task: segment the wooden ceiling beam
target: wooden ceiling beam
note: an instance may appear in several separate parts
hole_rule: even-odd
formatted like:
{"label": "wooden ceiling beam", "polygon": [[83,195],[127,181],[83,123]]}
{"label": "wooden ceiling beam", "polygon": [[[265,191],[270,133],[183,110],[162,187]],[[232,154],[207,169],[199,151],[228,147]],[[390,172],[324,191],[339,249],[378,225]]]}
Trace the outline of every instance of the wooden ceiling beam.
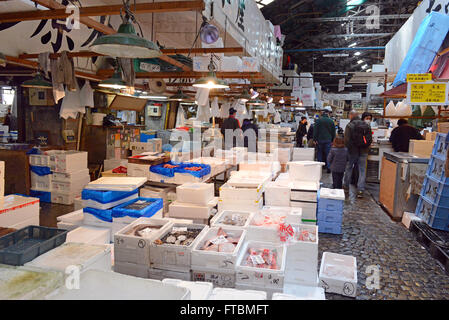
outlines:
{"label": "wooden ceiling beam", "polygon": [[[72,14],[66,12],[65,6],[55,2],[54,0],[33,0],[34,2],[51,10],[38,10],[17,12],[5,13],[0,14],[0,22],[5,23],[25,21],[56,19],[65,19]],[[143,13],[181,12],[192,11],[200,11],[204,10],[204,1],[194,0],[196,1],[179,1],[148,3],[140,3],[135,6],[132,4],[130,7],[131,11],[138,14]],[[79,14],[81,18],[112,15],[119,15],[123,5],[104,5],[102,6],[79,7]]]}

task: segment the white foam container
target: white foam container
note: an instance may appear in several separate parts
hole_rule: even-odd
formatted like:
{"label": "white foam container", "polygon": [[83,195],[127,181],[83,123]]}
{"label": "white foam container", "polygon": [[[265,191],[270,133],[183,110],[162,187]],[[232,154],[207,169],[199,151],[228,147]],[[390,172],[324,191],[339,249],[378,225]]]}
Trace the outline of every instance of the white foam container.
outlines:
{"label": "white foam container", "polygon": [[91,199],[86,200],[82,200],[82,203],[83,207],[87,207],[94,208],[102,210],[105,210],[110,209],[128,201],[138,198],[138,193],[137,193],[123,199],[112,202],[106,203],[101,203]]}
{"label": "white foam container", "polygon": [[225,160],[213,157],[200,157],[202,158],[197,158],[193,159],[187,162],[190,163],[195,163],[206,164],[211,166],[211,176],[215,176],[225,171],[226,170],[226,166],[230,164],[230,161]]}
{"label": "white foam container", "polygon": [[313,148],[293,148],[292,159],[292,161],[314,161],[315,153],[315,149]]}
{"label": "white foam container", "polygon": [[62,287],[49,298],[56,300],[152,300],[186,300],[190,299],[190,293],[188,289],[168,284],[164,284],[160,281],[146,279],[142,279],[113,272],[106,272],[95,270],[89,270],[81,274],[80,279],[80,286],[78,290],[72,290]]}
{"label": "white foam container", "polygon": [[319,275],[320,286],[324,288],[326,292],[339,294],[351,297],[355,297],[357,293],[357,267],[356,258],[352,256],[342,255],[328,252],[324,252],[321,263]]}
{"label": "white foam container", "polygon": [[319,197],[325,199],[330,199],[334,200],[345,201],[345,197],[344,190],[342,189],[337,189],[321,188],[320,190]]}
{"label": "white foam container", "polygon": [[207,206],[210,202],[214,198],[215,188],[213,183],[188,183],[181,185],[176,188],[177,200],[182,203],[189,203],[198,205]]}
{"label": "white foam container", "polygon": [[[150,266],[150,256],[151,244],[164,230],[169,228],[173,223],[166,219],[146,218],[139,218],[132,223],[126,226],[114,234],[114,255],[115,261],[118,261],[132,263]],[[159,226],[160,228],[151,233],[150,237],[146,238],[133,235],[127,233],[139,225],[146,225]]]}
{"label": "white foam container", "polygon": [[322,168],[325,164],[320,162],[308,161],[297,161],[295,162],[289,162],[288,164],[290,177],[294,180],[308,181],[312,181],[319,182],[322,176]]}
{"label": "white foam container", "polygon": [[180,185],[188,183],[202,183],[209,180],[211,176],[211,174],[208,174],[202,177],[196,177],[192,175],[189,173],[181,173],[175,172],[174,177],[174,183]]}
{"label": "white foam container", "polygon": [[250,171],[238,171],[236,172],[232,172],[230,178],[227,183],[229,186],[239,188],[260,188],[262,185],[262,188],[270,181],[272,180],[272,172]]}
{"label": "white foam container", "polygon": [[42,176],[40,176],[32,171],[30,170],[31,185],[31,189],[40,191],[44,191],[48,192],[52,191],[52,181],[51,179],[52,175],[50,174]]}
{"label": "white foam container", "polygon": [[[236,265],[236,285],[255,286],[262,288],[277,290],[282,290],[284,283],[284,275],[286,259],[285,245],[276,244],[268,242],[252,241],[247,241],[242,248]],[[277,264],[279,268],[278,270],[267,269],[245,266],[243,264],[249,248],[260,249],[268,249],[270,250],[277,249]]]}
{"label": "white foam container", "polygon": [[153,268],[174,271],[183,271],[190,270],[191,264],[191,252],[201,238],[203,234],[209,230],[209,226],[198,224],[193,224],[175,223],[159,235],[159,238],[163,238],[167,234],[174,228],[182,228],[186,227],[192,229],[197,229],[201,230],[195,240],[189,246],[185,246],[172,244],[166,244],[158,245],[153,242],[150,251],[150,262]]}
{"label": "white foam container", "polygon": [[[239,211],[225,210],[218,213],[211,219],[210,223],[211,227],[219,227],[233,229],[233,228],[242,229],[247,229],[250,223],[252,217],[254,213],[253,212],[245,211]],[[231,216],[234,215],[239,215],[245,218],[246,218],[245,224],[242,226],[229,225],[222,222],[227,216]]]}
{"label": "white foam container", "polygon": [[80,195],[81,193],[81,189],[79,192],[75,194],[75,193],[66,192],[52,191],[51,194],[51,202],[54,203],[68,205],[70,205],[74,203],[74,199]]}
{"label": "white foam container", "polygon": [[[146,279],[149,278],[148,269],[148,265],[131,263],[129,262],[118,261],[114,260],[114,268],[114,272],[126,275],[128,275]],[[115,251],[114,253],[114,258],[115,260]]]}
{"label": "white foam container", "polygon": [[227,200],[237,200],[235,201],[242,200],[247,201],[251,200],[256,201],[261,200],[264,190],[263,185],[259,185],[253,188],[233,187],[227,183],[220,187],[219,191],[220,195],[220,199]]}
{"label": "white foam container", "polygon": [[266,185],[265,190],[265,204],[271,206],[283,206],[287,207],[290,206],[291,188],[287,183],[278,182],[274,181],[275,182],[270,182]]}
{"label": "white foam container", "polygon": [[231,270],[216,268],[201,267],[197,266],[192,266],[192,281],[202,281],[210,283],[216,287],[235,288],[236,275],[235,270]]}
{"label": "white foam container", "polygon": [[132,191],[138,188],[144,184],[148,180],[144,177],[103,177],[89,183],[85,188],[92,190],[100,190],[121,191]]}
{"label": "white foam container", "polygon": [[191,274],[190,270],[178,271],[166,270],[162,269],[150,268],[148,270],[148,274],[150,279],[161,280],[168,278],[176,279],[186,281],[190,281],[191,279]]}
{"label": "white foam container", "polygon": [[200,219],[208,219],[211,215],[212,209],[216,206],[218,202],[218,198],[212,198],[207,205],[202,205],[187,203],[183,203],[177,200],[173,202],[169,205],[169,217],[172,218],[191,219],[195,220]]}
{"label": "white foam container", "polygon": [[251,200],[238,200],[222,199],[218,199],[218,212],[227,211],[225,210],[231,211],[235,211],[239,210],[251,212],[256,212],[262,209],[263,205],[263,200],[262,198],[259,200],[255,200],[257,201]]}
{"label": "white foam container", "polygon": [[87,226],[82,226],[70,231],[67,235],[66,243],[72,242],[76,243],[95,244],[100,245],[105,244],[109,244],[111,236],[110,237],[111,230],[107,228],[102,228]]}
{"label": "white foam container", "polygon": [[[127,225],[134,222],[135,220],[139,218],[128,216],[125,216],[121,217],[113,217],[113,222],[122,224]],[[155,218],[162,219],[163,217],[163,209],[160,209],[149,218]]]}
{"label": "white foam container", "polygon": [[291,201],[290,203],[291,207],[297,208],[301,208],[302,210],[302,219],[303,223],[310,222],[316,224],[317,218],[317,203],[311,202]]}
{"label": "white foam container", "polygon": [[213,287],[211,283],[204,282],[182,281],[184,280],[166,278],[162,280],[162,283],[172,284],[173,285],[186,288],[190,290],[191,296],[191,300],[208,300],[208,299],[212,293]]}
{"label": "white foam container", "polygon": [[152,172],[151,171],[148,180],[151,181],[162,183],[172,184],[176,184],[176,180],[175,177],[170,177],[159,174]]}
{"label": "white foam container", "polygon": [[50,162],[49,160],[51,170],[57,172],[74,172],[82,170],[87,168],[88,166],[87,158],[88,156],[87,152],[70,150],[69,151],[59,150],[52,150],[46,152],[50,157]]}
{"label": "white foam container", "polygon": [[36,155],[31,154],[30,156],[29,154],[29,164],[33,166],[42,166],[49,167],[50,165],[50,156],[45,154],[40,155],[34,154]]}
{"label": "white foam container", "polygon": [[81,243],[64,243],[29,262],[24,265],[26,267],[30,267],[39,268],[47,270],[58,271],[65,273],[68,267],[73,266],[78,266],[80,273],[90,269],[101,270],[109,272],[111,271],[111,250],[109,246],[105,245],[101,245]]}
{"label": "white foam container", "polygon": [[227,288],[215,288],[212,292],[211,297],[210,295],[209,300],[220,300],[224,301],[239,300],[267,300],[267,296],[266,292],[262,291],[250,290],[242,290]]}
{"label": "white foam container", "polygon": [[14,226],[22,223],[25,221],[33,219],[39,219],[40,206],[40,201],[38,198],[28,197],[17,195],[8,195],[3,198],[3,204],[0,208],[0,227],[10,228]]}
{"label": "white foam container", "polygon": [[302,209],[300,208],[296,208],[281,206],[264,206],[261,211],[261,213],[269,214],[271,213],[275,214],[277,213],[281,214],[285,216],[285,223],[292,224],[301,224],[302,220]]}
{"label": "white foam container", "polygon": [[83,225],[84,217],[83,210],[81,209],[70,213],[57,217],[57,221],[60,222],[74,225],[78,226],[82,226]]}
{"label": "white foam container", "polygon": [[287,163],[292,160],[291,159],[292,149],[288,148],[275,148],[273,152],[273,153],[277,155],[277,158],[280,163]]}
{"label": "white foam container", "polygon": [[72,182],[76,180],[80,179],[80,177],[90,177],[89,173],[89,169],[86,168],[78,171],[65,173],[63,172],[53,172],[51,176],[52,176],[52,181],[65,182]]}
{"label": "white foam container", "polygon": [[71,193],[80,194],[82,190],[90,181],[90,177],[91,176],[88,175],[84,176],[78,177],[73,180],[64,182],[57,181],[53,181],[52,184],[52,192],[56,192]]}
{"label": "white foam container", "polygon": [[[324,289],[318,286],[318,277],[315,282],[317,284],[314,286],[303,286],[295,284],[285,283],[284,286],[284,294],[279,294],[278,298],[282,298],[282,295],[285,295],[297,298],[292,300],[325,300],[325,293]],[[275,295],[274,293],[273,300],[274,300]],[[278,299],[283,301],[284,299]]]}
{"label": "white foam container", "polygon": [[291,200],[296,201],[317,202],[318,195],[319,189],[320,191],[320,186],[319,182],[311,181],[291,181]]}
{"label": "white foam container", "polygon": [[127,170],[127,176],[134,177],[146,177],[148,180],[150,177],[150,170],[151,165],[139,164],[132,163],[128,163]]}
{"label": "white foam container", "polygon": [[17,229],[21,229],[31,225],[38,226],[40,225],[40,217],[38,216],[34,216],[34,217],[27,219],[10,226],[9,228],[19,230]]}
{"label": "white foam container", "polygon": [[229,270],[234,271],[235,269],[236,261],[246,237],[246,230],[238,229],[222,228],[224,232],[228,234],[232,238],[239,238],[238,243],[232,253],[216,252],[201,250],[201,249],[207,241],[216,237],[220,228],[211,228],[205,233],[204,233],[193,248],[191,255],[191,260],[192,270],[196,267],[216,268],[220,270]]}
{"label": "white foam container", "polygon": [[267,297],[267,300],[271,300],[274,293],[281,293],[283,289],[281,288],[276,288],[263,286],[255,285],[236,284],[235,288],[239,290],[244,290],[244,291],[248,290],[255,291],[261,291],[265,293]]}

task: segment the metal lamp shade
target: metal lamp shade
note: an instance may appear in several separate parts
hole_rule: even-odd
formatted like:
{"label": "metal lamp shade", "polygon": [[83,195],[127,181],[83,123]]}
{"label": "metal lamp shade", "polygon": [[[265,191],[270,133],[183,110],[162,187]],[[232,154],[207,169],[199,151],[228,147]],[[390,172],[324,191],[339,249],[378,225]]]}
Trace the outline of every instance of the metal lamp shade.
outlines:
{"label": "metal lamp shade", "polygon": [[216,42],[219,38],[219,31],[217,27],[210,24],[206,24],[201,28],[200,35],[202,42],[208,44],[212,44]]}
{"label": "metal lamp shade", "polygon": [[194,101],[190,97],[183,93],[182,90],[178,90],[178,92],[174,95],[169,98],[170,101],[177,101],[181,102],[188,101]]}
{"label": "metal lamp shade", "polygon": [[122,80],[121,75],[119,71],[115,71],[112,77],[108,79],[104,80],[103,80],[99,83],[99,87],[114,89],[123,89],[127,88],[127,84]]}
{"label": "metal lamp shade", "polygon": [[25,81],[21,84],[22,87],[29,88],[51,89],[53,88],[52,83],[44,79],[40,73],[38,73],[33,79]]}
{"label": "metal lamp shade", "polygon": [[251,97],[248,92],[248,91],[245,90],[242,95],[237,98],[241,100],[241,101],[245,103],[249,101],[250,99],[251,101]]}
{"label": "metal lamp shade", "polygon": [[226,89],[230,87],[222,80],[217,78],[214,72],[211,72],[207,77],[201,78],[194,83],[193,85],[194,87],[212,89]]}
{"label": "metal lamp shade", "polygon": [[162,53],[156,44],[148,40],[138,36],[133,25],[129,23],[121,24],[116,34],[107,35],[97,38],[94,43],[90,47],[91,51],[100,54],[113,57],[128,58],[155,58],[161,56]]}

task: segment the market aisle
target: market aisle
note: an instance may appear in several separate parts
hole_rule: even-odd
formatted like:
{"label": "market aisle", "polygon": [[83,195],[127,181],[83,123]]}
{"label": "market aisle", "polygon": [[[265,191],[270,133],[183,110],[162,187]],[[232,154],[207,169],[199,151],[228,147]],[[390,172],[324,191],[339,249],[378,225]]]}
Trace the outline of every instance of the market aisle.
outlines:
{"label": "market aisle", "polygon": [[[423,247],[415,240],[413,235],[400,223],[393,222],[371,197],[368,192],[363,199],[356,199],[352,192],[350,198],[346,200],[343,221],[343,235],[339,236],[327,234],[320,234],[319,244],[320,258],[325,251],[356,256],[358,268],[358,286],[357,299],[449,299],[449,276],[445,272]],[[378,265],[380,272],[380,290],[368,290],[365,285],[367,276],[365,272],[369,265]],[[326,294],[326,299],[351,299],[338,295]],[[325,175],[322,181],[327,182],[331,181],[329,175]]]}

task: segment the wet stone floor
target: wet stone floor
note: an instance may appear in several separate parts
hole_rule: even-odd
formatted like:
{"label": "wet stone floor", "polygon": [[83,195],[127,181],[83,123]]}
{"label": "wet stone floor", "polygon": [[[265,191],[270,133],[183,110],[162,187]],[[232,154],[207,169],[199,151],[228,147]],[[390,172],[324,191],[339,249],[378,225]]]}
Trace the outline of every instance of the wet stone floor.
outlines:
{"label": "wet stone floor", "polygon": [[[392,221],[389,217],[373,199],[368,190],[363,199],[356,199],[355,190],[351,189],[350,193],[345,202],[342,235],[320,234],[319,245],[319,258],[326,251],[353,256],[357,257],[358,277],[357,299],[392,300],[408,300],[449,299],[449,276],[444,270],[416,240],[413,235],[400,223]],[[73,211],[73,206],[69,206],[50,204],[42,204],[40,219],[41,225],[56,227],[56,217]],[[377,266],[379,270],[379,289],[368,289],[366,285],[366,279],[373,274],[365,272],[368,266]],[[326,299],[338,300],[345,299],[354,299],[339,295],[326,293]],[[327,174],[323,174],[323,187],[330,187],[331,177]],[[373,194],[378,192],[379,184],[372,184],[367,187]]]}

